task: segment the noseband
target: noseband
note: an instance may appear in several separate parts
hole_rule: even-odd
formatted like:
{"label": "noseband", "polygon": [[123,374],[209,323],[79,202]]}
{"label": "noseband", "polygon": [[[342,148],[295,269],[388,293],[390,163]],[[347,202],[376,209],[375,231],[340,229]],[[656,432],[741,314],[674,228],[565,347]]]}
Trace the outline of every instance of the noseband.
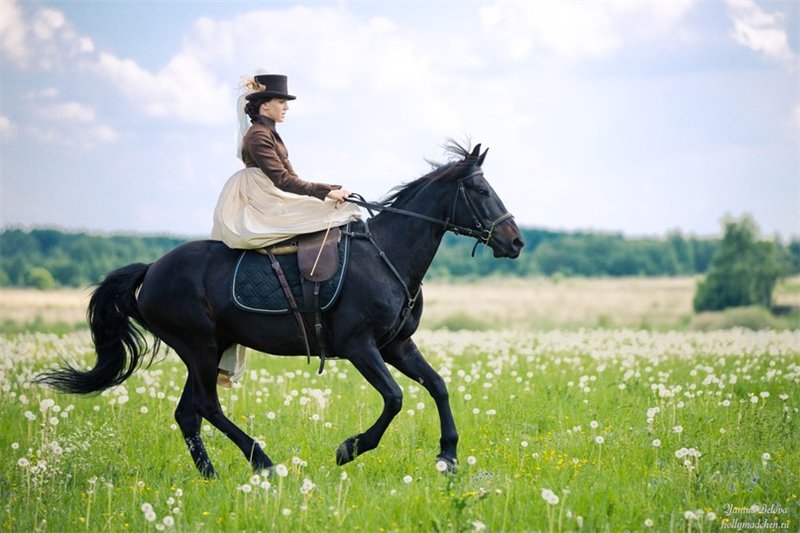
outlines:
{"label": "noseband", "polygon": [[[479,244],[488,245],[493,236],[494,228],[501,223],[513,217],[512,213],[507,212],[491,222],[486,221],[466,192],[465,182],[477,176],[483,176],[483,171],[479,169],[458,180],[458,189],[454,199],[450,216],[444,220],[439,219],[411,211],[383,205],[367,202],[359,195],[353,194],[345,200],[367,209],[371,216],[375,216],[371,209],[378,211],[385,211],[420,219],[443,226],[446,231],[451,231],[455,234],[472,237],[477,239],[472,251],[473,257]],[[463,226],[450,222],[455,220],[460,198],[465,203],[473,221],[472,227]]]}

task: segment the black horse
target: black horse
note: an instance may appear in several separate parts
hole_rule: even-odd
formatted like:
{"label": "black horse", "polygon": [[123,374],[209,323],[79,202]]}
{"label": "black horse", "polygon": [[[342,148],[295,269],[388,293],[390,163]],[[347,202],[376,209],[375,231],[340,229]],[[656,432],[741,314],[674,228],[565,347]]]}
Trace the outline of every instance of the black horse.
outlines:
{"label": "black horse", "polygon": [[[382,396],[384,407],[376,422],[367,430],[345,440],[337,449],[336,460],[340,466],[375,448],[402,405],[402,391],[387,368],[388,363],[426,388],[436,402],[441,426],[439,458],[452,467],[457,463],[457,434],[444,381],[425,360],[412,339],[422,312],[421,283],[447,230],[471,236],[492,249],[495,257],[517,258],[524,243],[515,222],[483,175],[482,166],[486,154],[451,143],[448,147],[455,160],[394,191],[351,241],[350,264],[339,299],[323,316],[330,352],[351,362]],[[97,357],[94,367],[85,371],[67,366],[40,375],[37,380],[63,392],[92,394],[124,382],[141,364],[148,347],[140,330],[131,319],[155,336],[154,354],[161,340],[175,350],[188,369],[187,381],[174,414],[195,464],[202,476],[217,476],[201,438],[201,420],[205,418],[239,447],[256,471],[269,470],[274,464],[259,445],[224,415],[217,395],[217,368],[222,352],[235,343],[266,353],[291,356],[305,354],[304,342],[293,316],[247,313],[234,305],[229,290],[238,253],[220,242],[205,240],[183,244],[151,264],[132,264],[111,272],[95,289],[87,311]]]}

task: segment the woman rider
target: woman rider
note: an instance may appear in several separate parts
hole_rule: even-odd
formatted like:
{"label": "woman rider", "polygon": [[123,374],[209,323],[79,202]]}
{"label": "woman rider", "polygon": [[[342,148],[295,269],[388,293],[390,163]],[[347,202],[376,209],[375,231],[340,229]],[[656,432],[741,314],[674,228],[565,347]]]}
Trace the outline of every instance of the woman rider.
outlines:
{"label": "woman rider", "polygon": [[[288,101],[297,98],[288,93],[287,76],[274,74],[262,74],[246,80],[239,100],[240,128],[247,123],[242,119],[246,114],[252,123],[242,138],[240,156],[246,167],[232,175],[224,186],[215,209],[211,238],[222,241],[230,247],[240,249],[254,249],[269,246],[301,234],[310,233],[345,224],[360,217],[359,207],[344,201],[350,194],[339,185],[308,182],[299,177],[289,161],[286,147],[276,129],[276,124],[282,122],[288,109]],[[230,387],[230,381],[236,381],[244,371],[244,347],[233,347],[225,352],[220,362],[219,384]]]}

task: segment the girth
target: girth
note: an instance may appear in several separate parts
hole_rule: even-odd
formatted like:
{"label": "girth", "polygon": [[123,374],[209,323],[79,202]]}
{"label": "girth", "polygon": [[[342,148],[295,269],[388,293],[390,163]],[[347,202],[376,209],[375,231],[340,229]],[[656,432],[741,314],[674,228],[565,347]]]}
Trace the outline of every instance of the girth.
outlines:
{"label": "girth", "polygon": [[[341,238],[341,230],[337,227],[323,231],[301,235],[289,243],[280,243],[258,251],[268,256],[291,310],[303,339],[309,363],[312,353],[312,348],[319,354],[320,360],[319,374],[323,373],[325,360],[329,355],[326,333],[323,327],[319,296],[322,283],[331,279],[337,272],[339,264],[339,254],[338,245]],[[302,281],[303,307],[297,304],[276,255],[296,253]]]}

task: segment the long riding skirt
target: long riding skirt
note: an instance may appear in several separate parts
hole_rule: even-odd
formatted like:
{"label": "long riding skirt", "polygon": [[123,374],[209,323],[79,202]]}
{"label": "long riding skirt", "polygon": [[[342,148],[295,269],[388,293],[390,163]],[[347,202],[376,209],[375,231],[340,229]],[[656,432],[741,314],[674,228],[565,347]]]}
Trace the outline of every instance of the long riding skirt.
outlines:
{"label": "long riding skirt", "polygon": [[214,223],[210,238],[225,242],[230,248],[253,249],[268,246],[301,234],[310,233],[345,224],[360,217],[359,207],[349,203],[338,203],[333,199],[320,200],[314,197],[287,192],[280,189],[257,167],[248,167],[237,172],[230,177],[223,188],[214,212]]}

